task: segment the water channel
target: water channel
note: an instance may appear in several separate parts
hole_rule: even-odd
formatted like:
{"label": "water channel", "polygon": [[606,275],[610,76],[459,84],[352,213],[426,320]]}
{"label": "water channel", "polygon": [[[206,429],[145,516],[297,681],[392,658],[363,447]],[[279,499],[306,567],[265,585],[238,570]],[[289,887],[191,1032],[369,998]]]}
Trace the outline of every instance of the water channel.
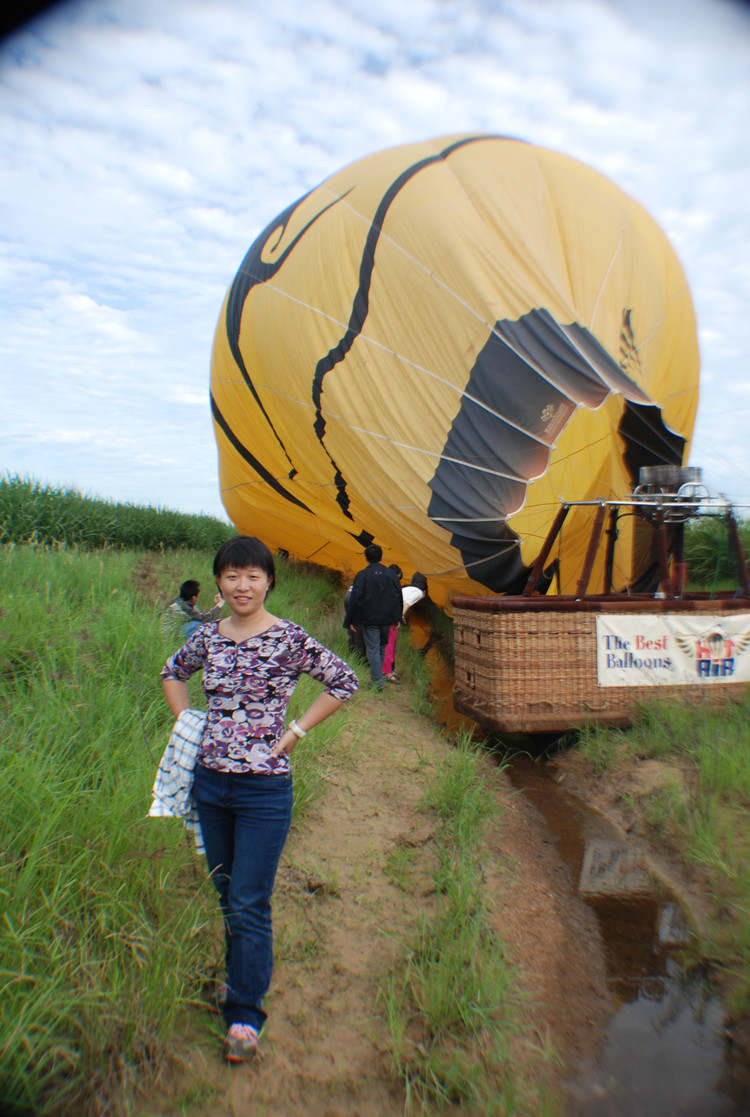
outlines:
{"label": "water channel", "polygon": [[570,885],[596,915],[613,1011],[600,1053],[581,1067],[569,1083],[570,1117],[731,1117],[750,1114],[750,1069],[725,1033],[723,1008],[713,992],[708,974],[698,966],[684,967],[683,958],[690,955],[691,935],[689,918],[677,899],[610,822],[556,782],[554,762],[516,757],[506,770],[513,784],[538,811],[568,872]]}
{"label": "water channel", "polygon": [[[695,962],[690,917],[675,896],[612,823],[556,781],[554,761],[533,755],[533,745],[524,753],[495,740],[496,756],[513,756],[506,768],[511,782],[535,809],[567,872],[571,891],[590,907],[596,917],[613,1011],[598,1054],[576,1069],[568,1084],[569,1102],[566,1117],[750,1117],[750,1063],[727,1033],[723,1008],[712,987],[710,975]],[[434,710],[439,722],[453,729],[462,726],[481,732],[452,709],[452,675],[436,648],[429,652]]]}

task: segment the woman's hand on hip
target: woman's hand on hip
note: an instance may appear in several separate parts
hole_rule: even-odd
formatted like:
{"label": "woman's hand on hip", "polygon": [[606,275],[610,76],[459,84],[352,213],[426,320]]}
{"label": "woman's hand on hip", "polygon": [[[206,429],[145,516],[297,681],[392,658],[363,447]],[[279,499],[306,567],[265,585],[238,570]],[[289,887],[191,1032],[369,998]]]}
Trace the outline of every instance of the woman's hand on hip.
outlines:
{"label": "woman's hand on hip", "polygon": [[288,757],[297,743],[298,739],[297,735],[291,730],[287,729],[278,740],[271,751],[271,755],[276,758],[284,754]]}
{"label": "woman's hand on hip", "polygon": [[[289,756],[297,743],[298,739],[304,738],[311,729],[326,719],[342,705],[341,701],[325,691],[319,695],[308,709],[296,719],[292,719],[289,726],[276,743],[271,752],[272,756],[277,757],[284,753]],[[300,723],[304,717],[304,726]]]}

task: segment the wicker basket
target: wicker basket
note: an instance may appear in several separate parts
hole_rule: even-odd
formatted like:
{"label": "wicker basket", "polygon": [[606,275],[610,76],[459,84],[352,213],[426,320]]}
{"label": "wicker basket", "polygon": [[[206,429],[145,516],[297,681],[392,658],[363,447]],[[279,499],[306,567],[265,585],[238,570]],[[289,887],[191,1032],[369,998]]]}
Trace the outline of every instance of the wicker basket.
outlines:
{"label": "wicker basket", "polygon": [[750,601],[724,600],[666,600],[611,597],[577,600],[570,598],[458,598],[453,601],[455,667],[453,696],[455,709],[473,719],[486,730],[504,733],[560,732],[595,724],[630,725],[639,705],[656,698],[677,698],[693,704],[719,704],[744,697],[747,683],[726,683],[718,687],[701,684],[668,686],[602,687],[597,682],[596,616],[608,613],[749,613]]}

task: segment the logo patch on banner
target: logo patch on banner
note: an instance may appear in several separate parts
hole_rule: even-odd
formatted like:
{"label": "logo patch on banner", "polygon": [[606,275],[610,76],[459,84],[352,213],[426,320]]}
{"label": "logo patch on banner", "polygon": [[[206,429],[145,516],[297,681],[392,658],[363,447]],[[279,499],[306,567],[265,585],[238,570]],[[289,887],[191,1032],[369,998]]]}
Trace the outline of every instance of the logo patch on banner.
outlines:
{"label": "logo patch on banner", "polygon": [[699,683],[750,682],[750,613],[723,616],[647,615],[622,614],[597,616],[597,679],[600,686],[689,685]]}

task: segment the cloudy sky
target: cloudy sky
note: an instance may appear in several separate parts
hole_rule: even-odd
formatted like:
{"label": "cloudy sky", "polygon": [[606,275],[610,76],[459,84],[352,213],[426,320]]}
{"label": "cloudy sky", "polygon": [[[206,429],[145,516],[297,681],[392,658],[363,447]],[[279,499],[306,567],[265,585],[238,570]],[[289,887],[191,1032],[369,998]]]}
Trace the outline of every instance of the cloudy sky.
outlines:
{"label": "cloudy sky", "polygon": [[702,359],[702,391],[692,457],[711,489],[750,504],[750,378],[746,353],[750,304],[750,6],[735,0],[294,0],[74,0],[54,6],[0,42],[0,277],[0,357],[4,413],[0,470],[114,499],[223,516],[207,395],[213,331],[226,289],[252,240],[274,215],[328,175],[362,155],[396,143],[467,131],[505,133],[559,150],[593,165],[645,205],[670,237],[687,273],[697,313]]}

